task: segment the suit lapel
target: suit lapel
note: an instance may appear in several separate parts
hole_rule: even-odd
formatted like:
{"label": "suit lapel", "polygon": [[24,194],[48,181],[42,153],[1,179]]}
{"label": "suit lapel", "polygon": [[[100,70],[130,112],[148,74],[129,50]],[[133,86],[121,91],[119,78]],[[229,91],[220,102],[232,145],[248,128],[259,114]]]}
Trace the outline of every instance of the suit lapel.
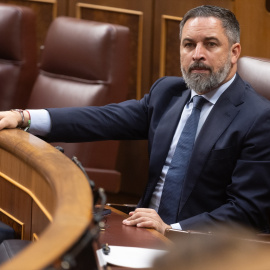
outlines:
{"label": "suit lapel", "polygon": [[175,131],[179,122],[180,117],[183,109],[190,95],[190,91],[186,89],[181,96],[173,96],[168,107],[168,109],[161,119],[159,124],[156,130],[152,145],[152,149],[150,159],[149,170],[152,174],[149,179],[148,188],[146,198],[151,195],[154,189],[159,178],[164,164],[172,141]]}
{"label": "suit lapel", "polygon": [[238,77],[227,90],[222,95],[214,106],[202,128],[194,146],[193,153],[191,157],[190,163],[185,180],[179,208],[179,211],[181,211],[188,198],[200,176],[201,172],[210,152],[216,143],[218,139],[221,135],[231,123],[238,113],[240,109],[239,105],[243,103],[243,93],[244,89],[241,85],[242,81],[241,79],[239,83],[239,77]]}

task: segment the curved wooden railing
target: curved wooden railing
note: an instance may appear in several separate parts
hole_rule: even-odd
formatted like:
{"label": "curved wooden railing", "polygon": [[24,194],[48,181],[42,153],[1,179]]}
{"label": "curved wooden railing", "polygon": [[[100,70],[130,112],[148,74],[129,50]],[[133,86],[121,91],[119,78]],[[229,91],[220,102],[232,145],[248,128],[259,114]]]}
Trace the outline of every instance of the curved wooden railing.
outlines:
{"label": "curved wooden railing", "polygon": [[0,131],[0,207],[1,219],[7,220],[21,232],[21,238],[34,241],[10,261],[1,265],[0,270],[17,269],[42,269],[55,262],[68,250],[74,245],[87,229],[91,222],[92,218],[92,193],[86,178],[80,169],[68,158],[62,153],[49,144],[38,138],[21,130],[6,130]]}

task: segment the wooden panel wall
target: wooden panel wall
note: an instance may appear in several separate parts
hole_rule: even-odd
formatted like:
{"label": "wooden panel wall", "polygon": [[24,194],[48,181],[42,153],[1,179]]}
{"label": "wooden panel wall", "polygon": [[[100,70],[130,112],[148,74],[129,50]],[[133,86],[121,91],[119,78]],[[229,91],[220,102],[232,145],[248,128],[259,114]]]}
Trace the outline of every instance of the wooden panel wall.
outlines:
{"label": "wooden panel wall", "polygon": [[[128,98],[141,98],[141,90],[142,68],[142,43],[143,39],[142,35],[143,31],[143,25],[144,15],[142,11],[111,7],[109,7],[102,5],[79,3],[76,3],[76,17],[82,19],[119,24],[127,26],[130,30],[131,36],[130,51],[134,52],[130,56],[130,69],[131,69],[129,81],[129,85]],[[147,70],[147,67],[144,67],[144,70]]]}
{"label": "wooden panel wall", "polygon": [[171,0],[167,1],[159,0],[155,0],[155,18],[153,38],[155,46],[153,46],[153,64],[152,81],[154,81],[160,77],[166,75],[171,76],[169,75],[181,76],[180,68],[179,47],[179,24],[182,18],[187,11],[197,6],[205,4],[216,5],[227,8],[232,10],[233,8],[234,1],[230,0],[210,0],[206,1],[198,0],[187,1]]}
{"label": "wooden panel wall", "polygon": [[266,7],[270,7],[270,0],[255,0],[257,1],[249,0],[245,0],[245,4],[239,0],[235,2],[235,12],[239,21],[241,28],[242,33],[241,36],[242,51],[242,55],[256,56],[270,58],[270,14]]}
{"label": "wooden panel wall", "polygon": [[[205,4],[218,5],[232,10],[238,19],[242,29],[241,39],[242,43],[242,55],[257,56],[270,58],[270,0],[190,0],[108,0],[0,0],[0,2],[29,6],[35,10],[37,17],[38,47],[42,46],[50,22],[57,16],[68,16],[91,20],[113,23],[128,26],[131,31],[131,41],[130,50],[131,58],[130,65],[129,92],[128,97],[138,99],[148,92],[151,85],[158,77],[166,75],[180,75],[179,50],[179,22],[188,9]],[[122,184],[121,191],[130,193],[140,194],[147,179],[147,142],[121,142],[117,168],[122,174]]]}
{"label": "wooden panel wall", "polygon": [[123,0],[109,1],[110,3],[108,6],[108,1],[104,0],[70,0],[70,16],[75,16],[79,18],[111,23],[123,25],[129,27],[131,34],[131,38],[130,49],[131,53],[130,58],[130,68],[129,91],[128,98],[135,98],[140,99],[142,95],[142,89],[149,88],[151,83],[149,80],[151,72],[151,60],[149,56],[151,53],[151,44],[148,37],[151,36],[152,15],[153,10],[152,6],[153,4],[153,0],[128,0],[130,1]]}

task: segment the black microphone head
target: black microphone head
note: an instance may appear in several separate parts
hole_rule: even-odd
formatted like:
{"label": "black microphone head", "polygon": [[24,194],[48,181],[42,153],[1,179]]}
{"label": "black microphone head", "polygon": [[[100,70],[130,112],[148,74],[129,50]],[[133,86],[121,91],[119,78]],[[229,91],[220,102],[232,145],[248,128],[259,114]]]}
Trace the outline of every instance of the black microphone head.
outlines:
{"label": "black microphone head", "polygon": [[64,148],[60,146],[56,146],[55,148],[61,152],[64,153]]}

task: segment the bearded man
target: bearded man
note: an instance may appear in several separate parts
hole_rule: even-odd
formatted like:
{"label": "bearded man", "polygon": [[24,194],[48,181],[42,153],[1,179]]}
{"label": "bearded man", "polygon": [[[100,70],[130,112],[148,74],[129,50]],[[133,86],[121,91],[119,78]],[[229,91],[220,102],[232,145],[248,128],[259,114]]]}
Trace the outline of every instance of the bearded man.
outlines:
{"label": "bearded man", "polygon": [[[112,104],[101,107],[63,108],[29,111],[32,118],[29,132],[41,136],[48,141],[76,142],[102,140],[130,140],[147,139],[149,143],[149,180],[138,206],[123,223],[128,226],[153,228],[162,233],[168,228],[188,230],[204,230],[220,224],[231,226],[238,224],[266,233],[270,232],[269,220],[270,214],[270,103],[256,93],[248,83],[243,81],[237,73],[237,61],[241,52],[239,23],[232,12],[223,8],[207,5],[194,8],[185,15],[180,25],[180,49],[181,69],[183,77],[164,77],[155,82],[149,93],[140,100],[129,100],[119,104]],[[7,128],[26,127],[30,115],[25,111],[0,112],[0,129]]]}

